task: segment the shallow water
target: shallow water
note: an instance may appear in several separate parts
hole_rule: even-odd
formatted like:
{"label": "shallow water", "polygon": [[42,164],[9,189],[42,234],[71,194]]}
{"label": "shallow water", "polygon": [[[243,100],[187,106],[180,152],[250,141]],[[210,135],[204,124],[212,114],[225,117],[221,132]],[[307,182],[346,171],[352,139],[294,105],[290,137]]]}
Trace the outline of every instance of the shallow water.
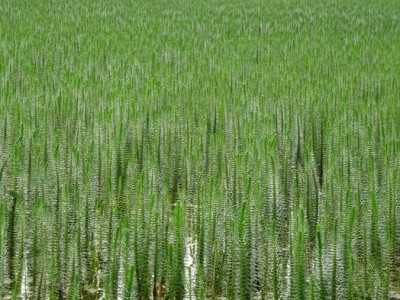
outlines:
{"label": "shallow water", "polygon": [[197,269],[196,257],[197,243],[195,239],[191,237],[186,238],[185,249],[185,256],[184,260],[185,270],[185,278],[186,294],[184,299],[189,299],[187,300],[195,299],[194,286],[195,288],[195,281]]}

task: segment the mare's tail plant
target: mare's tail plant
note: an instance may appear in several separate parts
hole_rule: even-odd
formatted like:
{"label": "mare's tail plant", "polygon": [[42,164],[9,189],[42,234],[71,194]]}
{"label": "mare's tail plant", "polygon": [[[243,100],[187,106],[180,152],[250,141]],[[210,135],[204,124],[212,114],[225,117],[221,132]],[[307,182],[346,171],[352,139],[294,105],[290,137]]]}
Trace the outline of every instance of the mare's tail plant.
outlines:
{"label": "mare's tail plant", "polygon": [[248,205],[246,201],[241,203],[240,212],[238,223],[239,259],[240,272],[240,276],[239,291],[240,299],[246,300],[251,299],[251,268],[250,270],[251,262],[251,246],[250,242],[249,229],[251,225],[249,221]]}
{"label": "mare's tail plant", "polygon": [[327,291],[326,291],[324,278],[323,265],[323,245],[321,229],[319,223],[317,226],[317,232],[318,254],[318,263],[319,283],[319,299],[326,299],[327,295]]}
{"label": "mare's tail plant", "polygon": [[16,210],[18,195],[15,191],[11,191],[9,192],[11,199],[10,208],[8,221],[7,238],[8,246],[7,244],[8,262],[8,275],[10,282],[10,287],[12,291],[14,288],[16,277],[15,265],[16,245]]}
{"label": "mare's tail plant", "polygon": [[338,219],[336,218],[334,222],[334,230],[333,235],[334,233],[333,256],[332,276],[331,285],[331,298],[332,300],[336,300],[337,294],[337,254],[338,234]]}
{"label": "mare's tail plant", "polygon": [[183,300],[185,293],[185,277],[184,266],[185,244],[185,228],[184,224],[185,220],[184,213],[184,208],[181,201],[177,201],[176,206],[173,212],[172,221],[173,240],[173,244],[169,244],[169,257],[168,259],[170,267],[169,282],[169,298],[177,300]]}

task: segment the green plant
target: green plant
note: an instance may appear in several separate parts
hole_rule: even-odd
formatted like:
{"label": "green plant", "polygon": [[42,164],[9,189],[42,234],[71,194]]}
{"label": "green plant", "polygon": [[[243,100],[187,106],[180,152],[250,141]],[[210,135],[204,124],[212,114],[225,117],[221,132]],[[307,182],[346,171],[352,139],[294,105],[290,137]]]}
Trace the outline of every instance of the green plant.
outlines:
{"label": "green plant", "polygon": [[[400,60],[396,1],[392,0],[357,2],[327,0],[320,3],[271,0],[219,1],[207,4],[203,1],[117,1],[61,0],[56,7],[49,0],[35,0],[31,6],[24,1],[4,0],[1,6],[0,38],[0,298],[65,299],[96,298],[228,298],[232,299],[269,298],[353,299],[364,298],[388,299],[399,287],[399,139],[399,71],[395,63]],[[189,246],[193,252],[190,269],[185,263]],[[10,189],[18,196],[15,201],[7,193]]]}

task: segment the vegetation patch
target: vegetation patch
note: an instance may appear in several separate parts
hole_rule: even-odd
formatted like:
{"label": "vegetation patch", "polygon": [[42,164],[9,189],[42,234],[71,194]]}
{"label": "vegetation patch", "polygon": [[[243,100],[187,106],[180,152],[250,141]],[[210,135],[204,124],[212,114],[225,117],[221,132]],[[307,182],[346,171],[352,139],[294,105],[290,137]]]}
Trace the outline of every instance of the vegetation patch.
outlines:
{"label": "vegetation patch", "polygon": [[400,299],[400,104],[400,2],[394,0],[366,1],[253,0],[233,1],[175,0],[171,1],[1,0],[0,12],[0,299],[7,299],[317,299]]}

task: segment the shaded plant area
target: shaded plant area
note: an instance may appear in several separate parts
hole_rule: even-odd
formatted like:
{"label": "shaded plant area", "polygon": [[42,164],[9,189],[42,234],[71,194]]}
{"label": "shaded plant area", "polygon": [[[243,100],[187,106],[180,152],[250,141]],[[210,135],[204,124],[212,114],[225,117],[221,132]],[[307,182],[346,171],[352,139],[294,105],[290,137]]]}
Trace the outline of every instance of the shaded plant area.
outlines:
{"label": "shaded plant area", "polygon": [[35,0],[33,6],[24,1],[5,1],[0,22],[0,154],[0,299],[7,299],[326,299],[398,299],[400,295],[400,83],[395,80],[400,74],[395,62],[400,61],[400,24],[396,1],[367,2],[362,5],[348,1],[256,1],[231,2],[175,1],[153,3],[149,1],[62,1],[55,5],[51,1]]}

